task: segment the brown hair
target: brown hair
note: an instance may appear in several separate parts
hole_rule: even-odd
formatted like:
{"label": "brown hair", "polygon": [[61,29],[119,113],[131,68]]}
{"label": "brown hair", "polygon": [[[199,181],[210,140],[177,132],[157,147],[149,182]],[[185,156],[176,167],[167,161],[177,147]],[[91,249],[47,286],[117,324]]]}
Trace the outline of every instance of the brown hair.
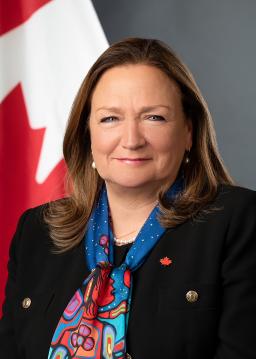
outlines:
{"label": "brown hair", "polygon": [[156,39],[127,38],[110,46],[97,60],[89,71],[82,84],[74,101],[67,126],[63,144],[63,152],[67,167],[66,187],[69,194],[67,198],[51,202],[44,209],[44,219],[49,226],[50,235],[55,245],[60,252],[70,249],[80,243],[84,236],[88,219],[98,197],[103,181],[91,166],[92,160],[88,119],[90,112],[91,99],[93,91],[102,74],[107,70],[113,67],[128,64],[145,64],[159,68],[170,78],[177,83],[181,91],[183,109],[186,116],[193,122],[193,144],[189,154],[190,162],[186,165],[183,161],[180,168],[185,178],[185,189],[172,205],[165,201],[163,192],[159,191],[158,197],[162,214],[159,221],[166,227],[174,227],[193,217],[205,208],[216,197],[218,184],[234,184],[225,167],[218,151],[213,123],[207,105],[198,88],[192,75],[188,69],[171,49],[164,43]]}

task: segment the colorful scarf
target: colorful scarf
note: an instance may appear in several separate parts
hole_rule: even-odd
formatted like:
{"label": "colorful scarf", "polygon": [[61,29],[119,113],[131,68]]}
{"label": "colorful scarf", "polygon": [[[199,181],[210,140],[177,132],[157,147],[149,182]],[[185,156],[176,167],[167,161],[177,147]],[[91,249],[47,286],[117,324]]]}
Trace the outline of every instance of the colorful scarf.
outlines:
{"label": "colorful scarf", "polygon": [[[156,219],[159,212],[158,205],[153,209],[129,250],[123,263],[119,267],[114,267],[114,246],[113,235],[109,221],[109,215],[107,193],[106,187],[103,186],[99,200],[89,220],[87,232],[85,238],[85,254],[86,262],[91,273],[84,281],[81,288],[77,290],[73,297],[68,304],[58,324],[53,336],[49,352],[48,359],[88,358],[95,359],[126,359],[126,339],[132,290],[132,272],[140,267],[165,230]],[[169,199],[173,199],[182,188],[183,180],[177,179],[167,193]]]}

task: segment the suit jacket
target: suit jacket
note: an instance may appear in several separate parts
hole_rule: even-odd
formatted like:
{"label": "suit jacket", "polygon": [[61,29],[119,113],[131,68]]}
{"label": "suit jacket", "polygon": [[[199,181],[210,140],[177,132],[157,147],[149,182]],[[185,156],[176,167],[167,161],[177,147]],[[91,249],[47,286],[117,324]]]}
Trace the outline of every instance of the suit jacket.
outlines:
{"label": "suit jacket", "polygon": [[[127,350],[133,359],[154,359],[159,358],[182,359],[256,359],[255,332],[256,308],[256,192],[235,186],[219,186],[218,194],[212,206],[219,209],[199,216],[165,232],[144,263],[133,275],[133,287],[132,304],[127,336]],[[0,350],[1,358],[16,359],[46,359],[54,330],[68,302],[89,272],[86,266],[83,243],[64,254],[54,254],[47,227],[42,219],[42,206],[27,210],[21,217],[10,248],[9,277],[6,290],[6,299],[3,309],[3,317],[0,323]],[[197,300],[191,301],[188,295],[189,290],[198,294]],[[171,259],[171,264],[165,266],[159,261],[165,257]],[[24,298],[30,298],[31,304],[24,302]]]}

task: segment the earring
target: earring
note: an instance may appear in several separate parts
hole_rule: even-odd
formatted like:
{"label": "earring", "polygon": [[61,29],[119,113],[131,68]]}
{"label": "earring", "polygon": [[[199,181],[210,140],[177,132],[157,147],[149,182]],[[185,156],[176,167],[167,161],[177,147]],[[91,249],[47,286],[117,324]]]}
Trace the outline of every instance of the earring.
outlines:
{"label": "earring", "polygon": [[185,159],[185,164],[188,164],[190,161],[189,154],[190,150],[191,149],[187,150],[187,155]]}
{"label": "earring", "polygon": [[96,165],[94,160],[92,163],[92,168],[95,169],[96,169]]}

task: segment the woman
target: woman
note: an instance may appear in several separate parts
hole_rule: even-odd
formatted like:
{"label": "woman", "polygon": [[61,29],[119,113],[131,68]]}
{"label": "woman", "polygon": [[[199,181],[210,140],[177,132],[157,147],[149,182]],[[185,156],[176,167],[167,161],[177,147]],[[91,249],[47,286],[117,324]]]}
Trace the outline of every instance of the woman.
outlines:
{"label": "woman", "polygon": [[103,53],[89,71],[75,99],[66,131],[63,148],[68,170],[68,182],[69,197],[27,210],[21,217],[10,249],[9,276],[1,326],[1,355],[6,358],[120,358],[151,359],[155,358],[192,359],[254,359],[255,353],[253,341],[256,293],[256,192],[234,185],[218,153],[212,121],[206,104],[190,72],[167,45],[157,40],[130,38],[113,45]]}

